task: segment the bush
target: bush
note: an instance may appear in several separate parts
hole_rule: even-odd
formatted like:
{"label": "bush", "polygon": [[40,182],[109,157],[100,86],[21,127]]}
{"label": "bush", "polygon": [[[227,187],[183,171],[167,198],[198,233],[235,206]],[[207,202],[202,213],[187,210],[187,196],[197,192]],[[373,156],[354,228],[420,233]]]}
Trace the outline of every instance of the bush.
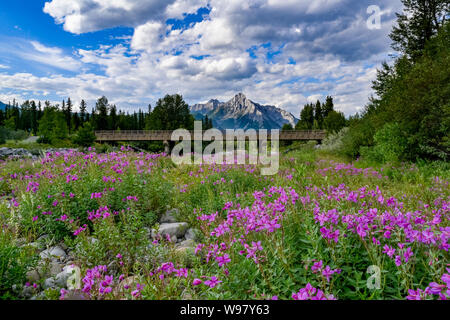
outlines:
{"label": "bush", "polygon": [[88,123],[87,122],[84,126],[79,129],[76,135],[73,140],[74,143],[79,145],[83,147],[88,147],[92,146],[96,139],[92,126]]}
{"label": "bush", "polygon": [[348,156],[352,158],[357,158],[360,154],[361,146],[373,146],[373,138],[375,131],[375,129],[370,121],[366,119],[362,119],[364,120],[359,120],[349,127],[347,134],[342,138],[342,146],[341,151],[343,155]]}
{"label": "bush", "polygon": [[0,144],[2,144],[6,143],[6,140],[22,140],[27,138],[29,134],[25,131],[21,130],[13,130],[6,127],[0,127]]}
{"label": "bush", "polygon": [[346,127],[337,132],[338,133],[329,134],[323,141],[320,149],[325,151],[334,152],[339,152],[342,150],[343,144],[343,139],[348,133],[349,129],[350,128]]}
{"label": "bush", "polygon": [[405,154],[404,154],[407,149],[407,138],[405,137],[399,124],[395,123],[388,123],[381,129],[377,131],[374,137],[375,146],[373,148],[365,147],[361,147],[361,153],[363,157],[367,157],[370,161],[371,160],[384,163],[389,162],[397,162],[405,158]]}
{"label": "bush", "polygon": [[34,263],[34,257],[29,250],[24,247],[18,247],[11,238],[10,235],[2,232],[0,236],[0,299],[15,298],[15,294],[12,290],[13,285],[20,287],[25,282],[28,269]]}

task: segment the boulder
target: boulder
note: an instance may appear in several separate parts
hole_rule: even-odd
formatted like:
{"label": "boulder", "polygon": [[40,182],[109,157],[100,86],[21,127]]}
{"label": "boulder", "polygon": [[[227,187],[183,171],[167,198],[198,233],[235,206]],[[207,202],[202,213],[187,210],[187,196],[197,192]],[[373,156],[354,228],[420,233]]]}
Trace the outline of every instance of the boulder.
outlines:
{"label": "boulder", "polygon": [[191,228],[187,230],[185,236],[186,240],[194,240],[194,241],[198,240],[197,234],[198,230]]}
{"label": "boulder", "polygon": [[30,152],[22,148],[10,148],[2,147],[4,148],[0,148],[0,158],[32,158],[33,156]]}
{"label": "boulder", "polygon": [[47,278],[44,282],[43,287],[45,290],[50,288],[53,289],[57,289],[57,285],[55,280],[52,276],[52,278]]}
{"label": "boulder", "polygon": [[188,226],[188,224],[183,222],[179,222],[181,223],[167,223],[161,224],[158,231],[155,229],[152,230],[152,238],[156,238],[158,234],[161,238],[168,234],[171,238],[175,235],[178,239],[184,236]]}
{"label": "boulder", "polygon": [[26,277],[29,282],[33,283],[37,283],[40,279],[40,273],[36,270],[35,269],[27,272]]}
{"label": "boulder", "polygon": [[80,289],[81,278],[80,277],[80,270],[77,266],[71,265],[69,265],[64,267],[62,272],[58,273],[55,278],[55,281],[58,286],[62,288],[75,289]]}
{"label": "boulder", "polygon": [[62,261],[63,260],[67,257],[67,255],[64,250],[60,247],[59,246],[55,246],[45,250],[40,253],[40,257],[43,259],[60,260]]}
{"label": "boulder", "polygon": [[183,241],[176,246],[179,248],[196,248],[196,244],[194,240],[190,239],[188,240]]}

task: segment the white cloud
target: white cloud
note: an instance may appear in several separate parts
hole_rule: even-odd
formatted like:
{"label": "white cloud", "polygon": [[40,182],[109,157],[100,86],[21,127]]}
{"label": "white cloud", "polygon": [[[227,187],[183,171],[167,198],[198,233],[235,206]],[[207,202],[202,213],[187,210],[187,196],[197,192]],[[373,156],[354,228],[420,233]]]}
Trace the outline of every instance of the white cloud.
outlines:
{"label": "white cloud", "polygon": [[77,60],[70,56],[64,54],[60,48],[56,48],[48,47],[36,41],[29,42],[34,50],[21,51],[17,52],[18,55],[27,60],[35,61],[40,63],[58,68],[64,70],[73,71],[77,71],[81,68],[82,64]]}
{"label": "white cloud", "polygon": [[163,24],[159,22],[147,22],[147,23],[139,26],[135,29],[134,34],[132,38],[131,44],[131,48],[138,50],[146,50],[150,51],[159,45],[164,28]]}
{"label": "white cloud", "polygon": [[[75,56],[66,54],[60,49],[48,47],[38,42],[32,42],[33,51],[22,55],[26,59],[71,71],[84,70],[71,76],[38,77],[30,73],[0,74],[0,90],[22,90],[71,97],[75,102],[85,98],[92,104],[102,94],[121,107],[138,104],[145,105],[168,93],[181,93],[192,104],[212,98],[227,99],[241,90],[256,102],[280,106],[298,116],[302,105],[311,100],[323,99],[327,94],[334,95],[337,108],[348,114],[354,113],[367,102],[376,67],[389,51],[388,32],[401,1],[379,0],[384,13],[381,30],[368,30],[365,25],[366,11],[369,1],[329,0],[308,1],[304,0],[229,0],[173,0],[167,1],[145,0],[75,0],[71,1],[53,0],[45,4],[44,12],[49,14],[68,31],[76,34],[105,29],[121,25],[134,27],[134,33],[117,46],[102,46],[94,50],[78,49]],[[196,12],[208,3],[211,9],[209,17],[184,30],[172,30],[165,23],[167,18],[182,18],[183,14]],[[102,69],[102,74],[86,73],[87,65]],[[297,64],[289,64],[293,58]]]}
{"label": "white cloud", "polygon": [[8,69],[11,67],[4,65],[0,64],[0,69]]}
{"label": "white cloud", "polygon": [[63,25],[65,30],[72,33],[78,34],[100,30],[120,26],[130,26],[135,27],[148,21],[157,19],[163,17],[165,11],[167,6],[175,2],[175,0],[167,0],[163,1],[159,0],[73,0],[69,1],[65,0],[54,0],[45,3],[44,12],[52,16],[56,22]]}

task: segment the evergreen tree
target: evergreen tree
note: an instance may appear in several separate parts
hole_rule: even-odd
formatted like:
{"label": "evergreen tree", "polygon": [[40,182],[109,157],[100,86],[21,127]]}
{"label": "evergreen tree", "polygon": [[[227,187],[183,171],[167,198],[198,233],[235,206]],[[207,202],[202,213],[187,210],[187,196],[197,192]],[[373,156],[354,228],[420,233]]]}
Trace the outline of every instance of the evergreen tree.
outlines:
{"label": "evergreen tree", "polygon": [[33,100],[31,103],[31,131],[34,135],[37,133],[38,127],[38,113],[36,104]]}
{"label": "evergreen tree", "polygon": [[314,110],[314,118],[316,122],[316,124],[314,127],[317,129],[321,129],[323,124],[323,113],[321,101],[317,100]]}
{"label": "evergreen tree", "polygon": [[78,130],[76,135],[74,138],[74,143],[84,147],[88,147],[92,145],[96,139],[93,128],[89,122],[85,122],[83,126]]}
{"label": "evergreen tree", "polygon": [[95,111],[95,113],[93,110],[92,116],[93,114],[93,119],[95,122],[95,129],[98,130],[107,130],[108,128],[108,107],[109,109],[108,99],[104,96],[97,100]]}
{"label": "evergreen tree", "polygon": [[72,104],[70,97],[67,100],[66,108],[65,113],[65,118],[69,133],[71,132],[72,126],[72,121],[71,121],[73,105]]}
{"label": "evergreen tree", "polygon": [[324,120],[328,115],[330,112],[334,110],[334,104],[333,99],[331,96],[327,96],[326,101],[322,108],[322,116]]}
{"label": "evergreen tree", "polygon": [[154,109],[149,117],[146,125],[146,129],[153,130],[175,130],[179,128],[185,128],[183,129],[193,130],[194,126],[194,117],[190,113],[188,105],[183,99],[181,95],[176,94],[174,95],[166,95],[163,99],[159,99]]}
{"label": "evergreen tree", "polygon": [[300,114],[300,120],[297,124],[296,129],[301,130],[310,130],[313,128],[314,120],[314,105],[312,104],[309,104],[305,105]]}
{"label": "evergreen tree", "polygon": [[86,102],[83,100],[81,100],[80,107],[80,120],[83,124],[84,121],[88,121],[86,119],[86,115],[87,107]]}
{"label": "evergreen tree", "polygon": [[117,128],[118,121],[117,112],[117,108],[114,104],[110,109],[109,124],[109,130],[116,130]]}
{"label": "evergreen tree", "polygon": [[392,40],[392,48],[397,51],[403,54],[414,61],[421,56],[426,44],[445,24],[449,17],[450,11],[450,0],[402,0],[403,6],[403,13],[397,13],[397,25],[393,27],[390,37]]}
{"label": "evergreen tree", "polygon": [[330,133],[334,133],[338,132],[343,128],[346,126],[347,122],[345,116],[342,112],[338,112],[334,110],[332,110],[327,116],[324,120],[324,129],[328,131]]}

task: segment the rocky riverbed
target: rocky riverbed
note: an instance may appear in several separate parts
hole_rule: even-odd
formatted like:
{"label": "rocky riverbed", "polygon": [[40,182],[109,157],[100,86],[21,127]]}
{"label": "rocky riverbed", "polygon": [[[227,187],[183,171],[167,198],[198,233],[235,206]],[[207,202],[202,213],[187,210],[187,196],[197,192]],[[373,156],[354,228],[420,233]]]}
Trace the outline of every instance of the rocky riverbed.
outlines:
{"label": "rocky riverbed", "polygon": [[19,159],[26,158],[37,159],[41,157],[45,156],[46,153],[60,152],[61,153],[69,152],[74,149],[64,148],[37,149],[29,150],[22,148],[12,148],[2,147],[0,150],[0,159]]}
{"label": "rocky riverbed", "polygon": [[[36,300],[45,298],[45,290],[52,289],[58,291],[65,291],[65,299],[82,299],[81,290],[83,286],[81,271],[74,248],[68,247],[64,242],[58,243],[53,243],[48,235],[43,235],[34,242],[26,243],[25,238],[18,241],[17,245],[21,247],[26,246],[30,246],[36,249],[39,254],[39,259],[35,267],[27,272],[27,282],[23,289],[13,288],[17,291],[18,295],[25,299]],[[178,213],[178,209],[172,209],[167,211],[160,220],[156,227],[152,229],[147,229],[147,235],[151,243],[150,246],[154,245],[154,240],[169,239],[174,244],[176,252],[183,255],[193,254],[196,246],[197,235],[197,231],[189,227],[188,223],[178,221],[176,217]],[[114,277],[120,277],[117,265],[117,261],[113,260],[107,267]],[[123,281],[125,283],[134,281],[132,275]],[[89,236],[89,241],[94,243],[100,240]]]}

